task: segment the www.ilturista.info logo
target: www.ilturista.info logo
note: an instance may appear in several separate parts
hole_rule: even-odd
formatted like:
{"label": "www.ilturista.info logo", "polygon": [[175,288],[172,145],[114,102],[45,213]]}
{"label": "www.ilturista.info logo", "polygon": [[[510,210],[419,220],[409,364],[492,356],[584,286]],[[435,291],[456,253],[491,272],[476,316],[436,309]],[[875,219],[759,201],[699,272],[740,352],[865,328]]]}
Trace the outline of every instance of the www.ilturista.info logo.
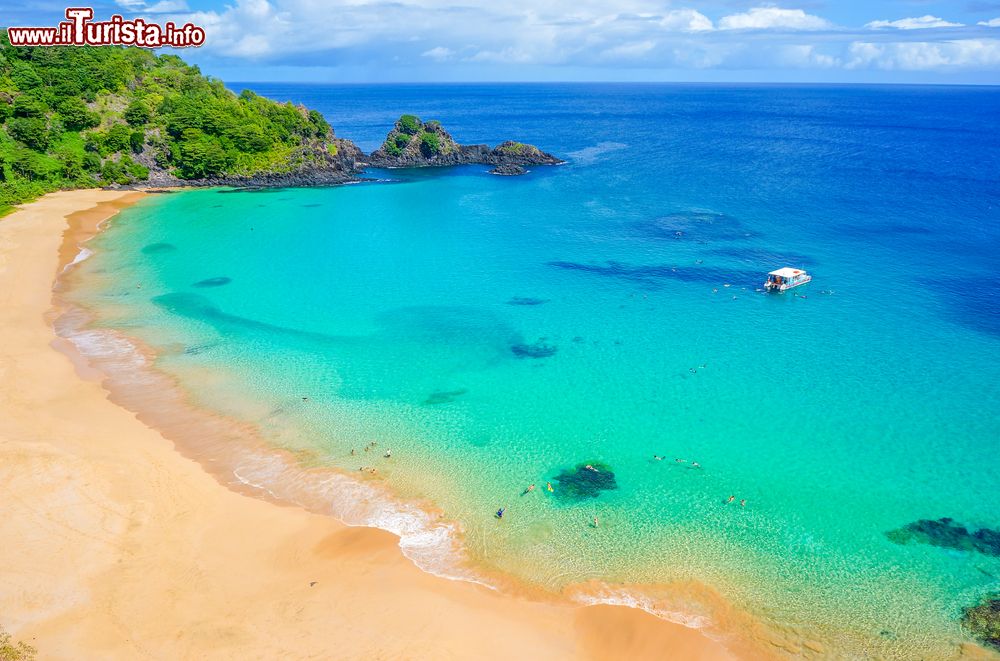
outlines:
{"label": "www.ilturista.info logo", "polygon": [[138,18],[127,20],[120,15],[113,15],[109,21],[93,22],[94,10],[88,7],[72,7],[65,10],[66,21],[62,21],[55,27],[8,27],[8,37],[12,46],[112,45],[135,46],[148,48],[169,47],[181,48],[201,46],[205,40],[205,29],[190,23],[178,27],[172,21],[161,25]]}

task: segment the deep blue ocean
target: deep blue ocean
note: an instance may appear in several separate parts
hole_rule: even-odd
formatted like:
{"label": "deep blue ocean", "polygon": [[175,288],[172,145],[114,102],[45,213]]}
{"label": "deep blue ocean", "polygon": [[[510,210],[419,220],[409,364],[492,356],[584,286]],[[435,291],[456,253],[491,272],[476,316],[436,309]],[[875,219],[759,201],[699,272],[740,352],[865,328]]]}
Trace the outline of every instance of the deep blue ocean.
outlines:
{"label": "deep blue ocean", "polygon": [[[341,136],[373,151],[402,112],[440,121],[460,144],[527,141],[568,161],[514,178],[490,176],[486,167],[366,172],[371,181],[345,187],[235,192],[213,189],[150,197],[122,213],[92,245],[96,255],[81,264],[75,297],[96,316],[95,327],[131,335],[159,353],[156,367],[174,377],[201,406],[253,424],[269,444],[307,454],[309,466],[337,466],[390,489],[402,502],[435,510],[425,526],[382,509],[353,519],[395,530],[434,571],[434,548],[460,541],[465,567],[484,577],[505,575],[579,599],[627,602],[687,623],[728,631],[744,626],[722,603],[735,605],[783,641],[815,640],[844,657],[947,658],[968,638],[958,623],[962,610],[1000,587],[1000,545],[989,542],[1000,516],[1000,89],[971,87],[568,84],[334,86],[235,83],[269,97],[318,108]],[[784,265],[808,269],[814,281],[782,295],[759,291],[766,272]],[[287,490],[288,472],[258,468],[237,473],[247,482]],[[355,496],[323,492],[335,514],[361,501]]]}

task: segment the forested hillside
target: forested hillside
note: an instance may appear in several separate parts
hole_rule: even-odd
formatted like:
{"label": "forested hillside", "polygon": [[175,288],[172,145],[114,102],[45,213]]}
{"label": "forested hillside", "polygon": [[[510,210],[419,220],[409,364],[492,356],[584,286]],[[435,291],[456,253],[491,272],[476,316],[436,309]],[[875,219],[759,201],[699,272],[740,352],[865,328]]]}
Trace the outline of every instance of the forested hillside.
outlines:
{"label": "forested hillside", "polygon": [[268,100],[248,90],[236,95],[174,55],[156,55],[147,49],[107,47],[11,47],[4,29],[0,36],[0,211],[52,190],[149,181],[160,184],[180,180],[220,180],[320,171],[331,180],[350,177],[361,154],[351,142],[335,139],[331,127],[318,111]]}

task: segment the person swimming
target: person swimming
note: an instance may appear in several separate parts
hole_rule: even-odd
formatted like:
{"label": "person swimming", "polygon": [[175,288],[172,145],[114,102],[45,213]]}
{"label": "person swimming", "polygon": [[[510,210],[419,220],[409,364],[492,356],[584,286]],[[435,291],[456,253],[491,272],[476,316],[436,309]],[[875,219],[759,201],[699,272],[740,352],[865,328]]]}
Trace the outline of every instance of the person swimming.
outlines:
{"label": "person swimming", "polygon": [[600,472],[595,467],[589,464],[588,463],[585,467],[585,469],[595,472]]}
{"label": "person swimming", "polygon": [[505,507],[501,507],[497,510],[496,514],[496,518],[501,519],[503,518],[505,511]]}
{"label": "person swimming", "polygon": [[536,484],[530,484],[524,491],[522,495],[525,494],[532,492],[535,488]]}
{"label": "person swimming", "polygon": [[726,501],[727,504],[731,503],[735,500],[735,496],[734,495],[730,495]]}
{"label": "person swimming", "polygon": [[654,460],[658,461],[662,461],[664,458],[665,457],[654,454],[653,456]]}
{"label": "person swimming", "polygon": [[746,505],[746,499],[741,499],[740,504],[741,507],[745,507]]}
{"label": "person swimming", "polygon": [[685,459],[679,458],[675,458],[675,463],[685,463],[688,461]]}
{"label": "person swimming", "polygon": [[599,521],[597,516],[594,516],[593,521],[593,527],[595,528],[599,527]]}
{"label": "person swimming", "polygon": [[701,467],[701,465],[697,462],[692,461],[690,465],[691,468],[695,468],[700,469]]}
{"label": "person swimming", "polygon": [[384,455],[385,458],[391,458],[391,450],[389,450],[387,449]]}
{"label": "person swimming", "polygon": [[551,484],[551,482],[547,482],[546,485],[547,490],[550,492],[554,492],[554,490]]}

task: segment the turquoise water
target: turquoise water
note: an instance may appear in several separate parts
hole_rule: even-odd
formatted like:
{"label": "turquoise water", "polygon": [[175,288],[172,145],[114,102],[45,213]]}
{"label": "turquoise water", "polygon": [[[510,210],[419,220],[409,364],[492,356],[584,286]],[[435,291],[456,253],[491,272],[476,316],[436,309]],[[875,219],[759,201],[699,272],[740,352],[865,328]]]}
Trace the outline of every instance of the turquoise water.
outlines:
{"label": "turquoise water", "polygon": [[[971,528],[1000,528],[998,438],[1000,311],[997,249],[1000,245],[999,92],[958,88],[734,88],[647,86],[448,86],[437,88],[274,88],[261,92],[319,106],[341,134],[370,149],[402,109],[441,119],[463,143],[523,137],[570,161],[517,178],[491,177],[481,167],[369,173],[380,181],[336,188],[236,192],[213,189],[150,197],[124,212],[90,246],[97,254],[80,265],[73,297],[94,312],[96,326],[133,336],[158,351],[157,367],[178,379],[200,405],[252,423],[272,445],[317,452],[313,461],[353,470],[369,465],[404,501],[430,503],[459,528],[471,562],[486,574],[499,570],[556,591],[600,580],[608,593],[642,595],[644,586],[696,582],[793,637],[825,639],[846,656],[944,657],[964,638],[957,621],[961,608],[1000,586],[1000,556],[917,543],[896,544],[885,533],[920,519],[951,517]],[[659,595],[656,607],[697,624],[725,619],[702,590],[678,590],[675,597]],[[813,283],[780,296],[757,292],[767,270],[786,265],[809,268]],[[578,466],[591,463],[618,488],[588,491],[598,481]],[[563,470],[578,475],[585,493],[576,498]]]}

